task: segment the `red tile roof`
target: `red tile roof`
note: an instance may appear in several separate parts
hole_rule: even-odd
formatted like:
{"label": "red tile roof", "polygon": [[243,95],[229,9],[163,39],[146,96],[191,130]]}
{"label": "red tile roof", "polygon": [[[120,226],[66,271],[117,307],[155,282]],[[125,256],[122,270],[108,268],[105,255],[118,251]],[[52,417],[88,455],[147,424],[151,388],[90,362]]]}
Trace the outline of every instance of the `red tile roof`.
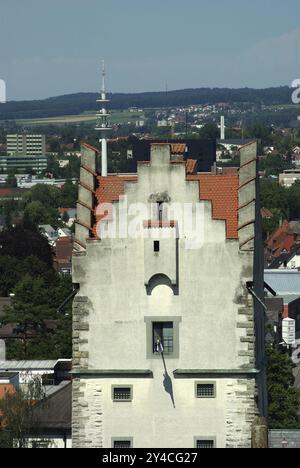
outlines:
{"label": "red tile roof", "polygon": [[261,215],[263,219],[270,219],[274,217],[273,213],[268,209],[263,207],[261,209]]}
{"label": "red tile roof", "polygon": [[[237,173],[230,175],[218,175],[211,173],[202,173],[204,174],[187,175],[187,180],[199,182],[199,194],[200,200],[212,201],[212,209],[213,219],[226,221],[226,235],[228,239],[238,239],[238,191],[239,179]],[[111,203],[115,201],[119,201],[119,197],[124,195],[124,187],[126,182],[137,182],[137,176],[119,176],[115,175],[106,177],[98,177],[98,188],[96,191],[96,197],[98,204],[103,203]],[[94,226],[93,231],[94,236],[97,237],[96,230],[96,226]],[[98,223],[103,215],[95,218]]]}
{"label": "red tile roof", "polygon": [[54,262],[58,264],[66,264],[71,262],[71,259],[73,251],[73,241],[72,237],[62,237],[57,240],[55,248],[55,257]]}
{"label": "red tile roof", "polygon": [[197,161],[192,159],[187,159],[186,164],[186,173],[189,174],[193,174],[196,170],[197,165]]}
{"label": "red tile roof", "polygon": [[71,210],[73,210],[73,208],[58,208],[59,213],[62,214],[69,212]]}
{"label": "red tile roof", "polygon": [[295,237],[294,233],[291,229],[289,222],[286,219],[281,226],[270,236],[268,238],[265,243],[266,247],[266,255],[269,262],[273,259],[279,257],[282,253],[284,251],[290,252],[295,243]]}
{"label": "red tile roof", "polygon": [[186,177],[189,180],[198,180],[199,184],[200,200],[212,201],[212,211],[213,219],[226,221],[226,237],[229,239],[238,239],[238,193],[239,179],[238,174],[228,175],[218,175],[211,173],[204,173]]}
{"label": "red tile roof", "polygon": [[99,176],[97,179],[98,183],[98,188],[96,191],[96,196],[98,203],[110,203],[114,201],[119,201],[120,195],[124,195],[124,187],[126,182],[137,182],[137,176],[111,175],[106,177]]}
{"label": "red tile roof", "polygon": [[[110,175],[106,177],[101,176],[97,177],[98,188],[96,190],[96,194],[97,206],[102,203],[111,203],[119,201],[120,196],[124,195],[125,183],[128,182],[137,182],[137,176],[114,175]],[[96,229],[97,229],[97,223],[105,216],[111,216],[111,213],[107,213],[104,215],[97,215],[97,211],[95,214],[96,219],[96,223],[93,227],[93,235],[96,239],[98,237]]]}
{"label": "red tile roof", "polygon": [[0,384],[0,400],[3,400],[7,394],[12,394],[16,393],[15,387],[11,384]]}
{"label": "red tile roof", "polygon": [[8,188],[2,187],[4,188],[0,188],[0,197],[20,196],[24,193],[25,193],[26,190],[17,188]]}
{"label": "red tile roof", "polygon": [[177,143],[175,144],[171,144],[171,154],[175,155],[176,154],[184,154],[185,152],[186,146],[185,144]]}

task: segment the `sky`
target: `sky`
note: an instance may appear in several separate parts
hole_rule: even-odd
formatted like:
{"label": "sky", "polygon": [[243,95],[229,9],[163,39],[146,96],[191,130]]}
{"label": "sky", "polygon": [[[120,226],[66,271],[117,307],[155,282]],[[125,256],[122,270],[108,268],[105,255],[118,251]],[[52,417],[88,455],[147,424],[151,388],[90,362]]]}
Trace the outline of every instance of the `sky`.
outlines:
{"label": "sky", "polygon": [[300,76],[300,0],[81,0],[0,0],[0,78],[6,82],[8,100],[29,100],[79,92],[93,92],[99,90],[101,61],[106,60],[108,91],[113,92],[139,92],[178,89],[204,87],[252,87],[257,88],[290,84]]}

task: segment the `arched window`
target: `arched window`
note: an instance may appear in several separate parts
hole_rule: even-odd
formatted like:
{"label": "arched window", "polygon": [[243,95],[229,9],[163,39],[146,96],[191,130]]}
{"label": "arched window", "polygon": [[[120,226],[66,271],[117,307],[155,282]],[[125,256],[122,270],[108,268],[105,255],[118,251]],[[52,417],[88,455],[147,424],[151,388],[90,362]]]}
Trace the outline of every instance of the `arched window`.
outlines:
{"label": "arched window", "polygon": [[172,290],[174,295],[179,295],[178,286],[173,284],[168,276],[164,274],[156,274],[150,279],[148,284],[146,286],[147,295],[152,295],[153,290],[158,286],[162,285],[166,285],[167,286]]}

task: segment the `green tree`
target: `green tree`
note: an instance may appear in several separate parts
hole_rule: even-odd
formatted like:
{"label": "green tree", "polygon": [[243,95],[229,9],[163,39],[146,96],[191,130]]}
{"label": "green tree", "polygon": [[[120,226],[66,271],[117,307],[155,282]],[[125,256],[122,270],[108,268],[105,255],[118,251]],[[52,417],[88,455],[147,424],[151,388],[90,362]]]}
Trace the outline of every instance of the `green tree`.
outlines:
{"label": "green tree", "polygon": [[18,225],[15,227],[10,227],[0,232],[0,247],[2,256],[7,256],[14,257],[18,259],[25,259],[28,257],[33,256],[37,257],[40,261],[44,262],[48,267],[52,267],[53,261],[53,253],[51,248],[48,243],[47,239],[36,229],[30,229],[22,225]]}
{"label": "green tree", "polygon": [[200,129],[199,133],[199,137],[203,139],[218,139],[220,134],[220,132],[217,125],[213,123],[207,123]]}
{"label": "green tree", "polygon": [[18,448],[22,449],[30,447],[30,435],[37,430],[39,425],[35,416],[35,408],[37,401],[40,407],[44,406],[45,392],[39,377],[31,378],[31,380],[27,386],[18,389],[14,392],[7,392],[2,400],[0,400],[0,448]]}
{"label": "green tree", "polygon": [[15,172],[11,170],[9,170],[8,175],[6,182],[7,187],[13,188],[17,187],[17,180],[15,176]]}
{"label": "green tree", "polygon": [[57,208],[61,206],[62,198],[60,189],[56,187],[42,184],[37,184],[31,189],[29,193],[25,195],[25,199],[26,203],[34,202],[36,201],[42,203],[46,207]]}
{"label": "green tree", "polygon": [[47,305],[47,299],[48,291],[45,287],[44,281],[40,278],[38,279],[34,279],[27,274],[17,285],[14,290],[15,296],[11,307],[7,307],[3,320],[4,323],[8,323],[15,324],[15,332],[19,339],[22,350],[21,359],[32,359],[33,357],[31,352],[30,339],[32,339],[32,334],[38,333],[41,335],[46,333],[44,320],[55,317],[55,311],[51,310]]}
{"label": "green tree", "polygon": [[61,190],[61,196],[64,207],[69,208],[75,208],[78,197],[78,186],[77,184],[73,184],[71,180],[67,180]]}
{"label": "green tree", "polygon": [[270,210],[274,216],[270,219],[263,219],[263,230],[264,238],[265,238],[276,230],[280,225],[283,219],[282,214],[282,213],[279,209],[273,208],[275,209]]}
{"label": "green tree", "polygon": [[37,201],[33,201],[29,203],[28,203],[25,209],[24,214],[24,218],[32,224],[34,225],[45,224],[50,224],[51,218],[51,217],[46,207],[41,202]]}
{"label": "green tree", "polygon": [[278,210],[277,212],[282,219],[289,219],[290,211],[288,195],[288,191],[285,187],[279,186],[277,182],[266,179],[261,180],[260,188],[261,206],[262,206],[271,210]]}
{"label": "green tree", "polygon": [[269,409],[269,426],[273,429],[300,429],[300,416],[299,412],[300,408],[300,389],[293,387],[294,383],[293,368],[295,367],[289,356],[286,353],[278,352],[272,349],[268,349],[268,387]]}
{"label": "green tree", "polygon": [[271,176],[269,175],[277,176],[283,172],[284,170],[291,169],[294,167],[290,160],[283,156],[278,154],[273,154],[269,155],[260,161],[260,169],[264,171],[265,171],[266,177]]}

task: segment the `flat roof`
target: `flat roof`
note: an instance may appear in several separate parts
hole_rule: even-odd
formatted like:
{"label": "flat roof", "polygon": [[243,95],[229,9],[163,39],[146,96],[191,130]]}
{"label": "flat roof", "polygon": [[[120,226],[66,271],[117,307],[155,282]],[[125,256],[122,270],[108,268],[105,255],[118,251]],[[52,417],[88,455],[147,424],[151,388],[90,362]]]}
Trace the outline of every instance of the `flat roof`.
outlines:
{"label": "flat roof", "polygon": [[[0,361],[0,372],[4,370],[42,370],[46,369],[47,370],[54,369],[54,368],[58,362],[60,362],[64,361],[64,360],[46,360],[19,361],[15,361],[11,360],[13,361]],[[65,360],[66,361],[68,362],[71,360]]]}

